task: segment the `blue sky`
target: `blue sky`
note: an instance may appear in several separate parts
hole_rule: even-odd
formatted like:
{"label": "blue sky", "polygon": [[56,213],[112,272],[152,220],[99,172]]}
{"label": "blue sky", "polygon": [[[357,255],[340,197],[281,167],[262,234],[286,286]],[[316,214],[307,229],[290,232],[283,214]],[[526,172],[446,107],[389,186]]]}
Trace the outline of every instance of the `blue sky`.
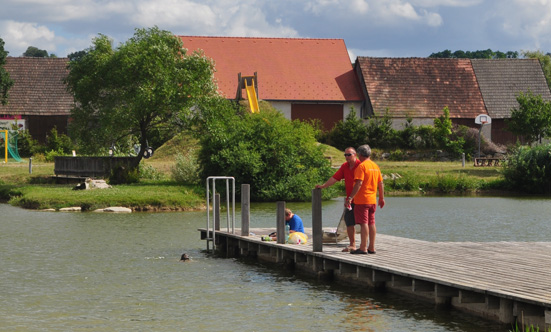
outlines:
{"label": "blue sky", "polygon": [[551,51],[551,0],[303,0],[70,0],[0,0],[0,35],[10,56],[19,56],[31,45],[63,57],[72,52],[88,48],[93,38],[101,33],[112,38],[116,45],[129,39],[137,28],[157,26],[178,35],[258,37],[327,38],[344,39],[352,60],[357,56],[393,57],[423,57],[446,49],[470,51],[489,49],[503,51],[541,50],[546,53]]}

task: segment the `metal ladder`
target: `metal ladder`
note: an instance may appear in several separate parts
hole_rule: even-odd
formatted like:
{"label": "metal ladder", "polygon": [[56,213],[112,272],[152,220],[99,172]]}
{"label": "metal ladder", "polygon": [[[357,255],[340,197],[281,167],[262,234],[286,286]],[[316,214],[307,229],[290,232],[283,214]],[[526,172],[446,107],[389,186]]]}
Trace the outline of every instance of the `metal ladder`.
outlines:
{"label": "metal ladder", "polygon": [[[209,176],[206,181],[207,221],[206,235],[207,251],[208,253],[210,251],[209,242],[212,242],[214,251],[215,246],[216,230],[217,232],[216,222],[219,212],[220,214],[220,206],[216,206],[216,180],[225,180],[226,190],[226,211],[227,231],[230,232],[230,226],[231,228],[231,233],[235,235],[235,181],[234,177],[220,176]],[[230,209],[230,180],[232,183],[232,188],[231,192],[232,198],[232,205]],[[210,188],[212,184],[212,195]],[[212,225],[211,222],[211,213],[212,215]],[[230,211],[231,209],[231,220],[230,217]]]}

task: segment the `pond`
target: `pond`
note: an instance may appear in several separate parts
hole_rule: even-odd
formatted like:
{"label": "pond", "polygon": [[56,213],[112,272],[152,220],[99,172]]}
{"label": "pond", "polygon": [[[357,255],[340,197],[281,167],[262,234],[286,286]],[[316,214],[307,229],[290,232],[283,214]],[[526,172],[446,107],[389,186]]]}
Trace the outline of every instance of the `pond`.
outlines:
{"label": "pond", "polygon": [[[326,284],[278,270],[270,266],[214,257],[205,253],[206,244],[199,239],[198,229],[206,225],[206,212],[109,214],[95,213],[59,213],[31,211],[0,204],[0,250],[2,257],[0,268],[0,318],[3,330],[34,331],[84,330],[93,331],[164,331],[187,330],[227,331],[239,330],[250,331],[311,330],[334,331],[356,330],[361,331],[503,331],[506,327],[448,310],[435,310],[433,306],[390,294]],[[388,197],[386,207],[377,211],[377,226],[380,233],[432,241],[548,241],[551,237],[551,230],[547,226],[551,208],[551,200],[537,199],[461,197]],[[271,227],[275,225],[275,202],[251,205],[251,227]],[[324,228],[335,226],[342,210],[342,198],[323,203]],[[311,205],[303,203],[286,204],[304,219],[306,228],[311,226]],[[192,262],[178,263],[179,257],[184,251],[192,257]]]}

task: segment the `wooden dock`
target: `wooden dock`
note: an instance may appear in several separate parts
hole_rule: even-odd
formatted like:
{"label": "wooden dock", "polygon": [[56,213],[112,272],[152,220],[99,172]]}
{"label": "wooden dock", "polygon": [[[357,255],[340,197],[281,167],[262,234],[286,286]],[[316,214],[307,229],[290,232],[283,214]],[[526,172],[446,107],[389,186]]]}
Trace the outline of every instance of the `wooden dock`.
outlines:
{"label": "wooden dock", "polygon": [[[384,289],[447,306],[504,323],[512,323],[516,320],[546,329],[551,326],[551,242],[522,243],[517,242],[430,242],[377,234],[376,255],[353,255],[340,251],[347,245],[348,239],[336,244],[324,244],[321,252],[314,252],[311,242],[306,245],[281,244],[262,241],[260,236],[271,233],[273,229],[250,229],[252,236],[241,236],[241,230],[237,228],[233,234],[227,231],[216,231],[215,244],[218,252],[229,257],[255,257],[260,260],[277,263],[283,268],[293,268],[354,287],[365,286]],[[207,237],[207,229],[200,229],[202,239]]]}

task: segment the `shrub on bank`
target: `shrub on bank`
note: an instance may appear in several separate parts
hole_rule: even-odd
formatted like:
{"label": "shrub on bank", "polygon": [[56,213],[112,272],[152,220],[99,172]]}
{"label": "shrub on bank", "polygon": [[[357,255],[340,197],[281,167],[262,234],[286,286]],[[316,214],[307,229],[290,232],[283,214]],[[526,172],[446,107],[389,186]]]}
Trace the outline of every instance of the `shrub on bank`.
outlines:
{"label": "shrub on bank", "polygon": [[551,144],[546,144],[533,147],[522,146],[515,149],[508,157],[504,165],[503,173],[506,184],[510,189],[517,191],[533,194],[551,194]]}
{"label": "shrub on bank", "polygon": [[400,178],[388,179],[384,181],[385,187],[385,191],[397,191],[429,193],[437,193],[442,194],[475,192],[483,186],[484,181],[471,178],[463,174],[437,174],[434,176],[426,177],[421,180],[415,172],[412,173],[404,172]]}
{"label": "shrub on bank", "polygon": [[[334,172],[323,154],[323,147],[316,142],[316,130],[310,125],[297,120],[291,121],[285,118],[283,114],[267,104],[262,104],[260,113],[252,114],[226,100],[201,106],[202,120],[199,124],[200,128],[196,132],[201,146],[198,158],[201,169],[201,179],[205,180],[208,176],[221,175],[234,176],[236,183],[251,184],[251,201],[306,201],[311,199],[311,191],[316,184],[325,182]],[[329,198],[335,190],[323,190],[324,198]]]}

